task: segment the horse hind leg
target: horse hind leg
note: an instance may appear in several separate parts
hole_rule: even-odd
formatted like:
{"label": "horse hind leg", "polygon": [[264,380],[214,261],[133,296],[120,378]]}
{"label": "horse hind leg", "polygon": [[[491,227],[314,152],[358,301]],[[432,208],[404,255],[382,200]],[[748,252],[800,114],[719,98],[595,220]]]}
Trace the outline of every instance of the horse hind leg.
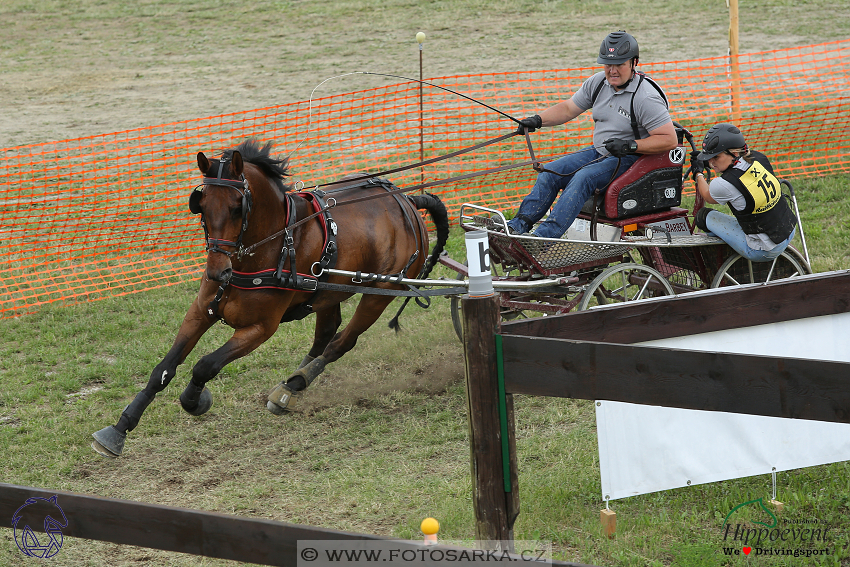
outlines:
{"label": "horse hind leg", "polygon": [[267,408],[276,415],[280,415],[298,394],[304,389],[325,369],[326,365],[337,360],[354,347],[359,336],[369,328],[379,318],[381,314],[394,298],[390,296],[366,295],[361,300],[352,318],[341,333],[336,334],[325,348],[322,355],[294,373],[288,378],[276,386],[270,393]]}
{"label": "horse hind leg", "polygon": [[267,409],[275,415],[281,415],[288,409],[292,409],[300,391],[306,389],[325,368],[327,361],[322,355],[327,346],[333,338],[342,321],[340,304],[335,304],[334,306],[316,313],[316,324],[314,334],[314,340],[310,350],[294,373],[274,387],[269,394],[267,401]]}
{"label": "horse hind leg", "polygon": [[287,410],[291,410],[300,392],[307,388],[324,369],[328,361],[321,355],[302,366],[286,379],[274,387],[268,396],[267,409],[275,415],[281,415]]}

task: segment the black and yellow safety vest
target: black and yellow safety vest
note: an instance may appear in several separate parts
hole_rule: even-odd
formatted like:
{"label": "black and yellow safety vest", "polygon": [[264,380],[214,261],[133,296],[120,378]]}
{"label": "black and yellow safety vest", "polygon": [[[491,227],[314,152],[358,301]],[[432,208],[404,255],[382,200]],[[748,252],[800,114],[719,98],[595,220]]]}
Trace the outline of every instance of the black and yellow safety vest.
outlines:
{"label": "black and yellow safety vest", "polygon": [[781,187],[766,156],[758,152],[751,152],[751,156],[754,160],[745,171],[731,166],[720,177],[732,184],[744,197],[746,204],[744,210],[736,211],[729,203],[729,208],[746,234],[755,234],[764,233],[775,243],[782,243],[792,232],[798,221],[781,192]]}

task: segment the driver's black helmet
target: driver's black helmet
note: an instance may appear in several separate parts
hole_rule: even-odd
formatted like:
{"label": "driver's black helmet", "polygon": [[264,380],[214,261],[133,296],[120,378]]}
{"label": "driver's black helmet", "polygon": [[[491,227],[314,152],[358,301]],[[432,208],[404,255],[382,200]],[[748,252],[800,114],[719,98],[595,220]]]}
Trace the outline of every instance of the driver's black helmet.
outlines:
{"label": "driver's black helmet", "polygon": [[733,149],[741,149],[746,150],[747,146],[743,135],[737,127],[729,123],[720,123],[711,127],[705,136],[702,147],[702,151],[697,158],[706,161],[725,151]]}
{"label": "driver's black helmet", "polygon": [[603,41],[600,47],[597,62],[600,64],[609,64],[618,65],[635,58],[639,58],[639,49],[637,41],[633,36],[622,30],[609,34]]}

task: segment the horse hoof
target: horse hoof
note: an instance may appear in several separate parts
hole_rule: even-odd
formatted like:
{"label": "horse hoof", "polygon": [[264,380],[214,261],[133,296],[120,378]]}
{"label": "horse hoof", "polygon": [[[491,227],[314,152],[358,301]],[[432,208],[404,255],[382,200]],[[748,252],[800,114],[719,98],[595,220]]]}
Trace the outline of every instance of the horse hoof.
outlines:
{"label": "horse hoof", "polygon": [[113,426],[109,426],[92,434],[93,440],[91,446],[97,453],[104,457],[115,458],[121,455],[126,437],[126,433],[121,433]]}
{"label": "horse hoof", "polygon": [[285,383],[280,383],[269,393],[267,404],[267,409],[275,415],[281,415],[287,410],[291,410],[299,394],[297,391],[293,390]]}
{"label": "horse hoof", "polygon": [[206,387],[201,391],[197,405],[193,408],[189,408],[183,400],[185,392],[180,396],[180,402],[181,406],[184,410],[192,415],[197,416],[203,415],[205,413],[212,407],[212,396],[210,392]]}

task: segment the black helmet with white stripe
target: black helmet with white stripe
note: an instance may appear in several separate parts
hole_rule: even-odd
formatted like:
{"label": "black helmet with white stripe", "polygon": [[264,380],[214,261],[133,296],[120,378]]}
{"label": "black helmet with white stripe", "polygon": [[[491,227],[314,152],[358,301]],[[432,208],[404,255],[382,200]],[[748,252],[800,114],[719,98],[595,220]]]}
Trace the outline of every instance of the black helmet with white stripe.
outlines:
{"label": "black helmet with white stripe", "polygon": [[609,34],[603,41],[600,47],[597,62],[600,64],[609,64],[618,65],[639,57],[639,49],[637,41],[633,36],[622,30]]}

